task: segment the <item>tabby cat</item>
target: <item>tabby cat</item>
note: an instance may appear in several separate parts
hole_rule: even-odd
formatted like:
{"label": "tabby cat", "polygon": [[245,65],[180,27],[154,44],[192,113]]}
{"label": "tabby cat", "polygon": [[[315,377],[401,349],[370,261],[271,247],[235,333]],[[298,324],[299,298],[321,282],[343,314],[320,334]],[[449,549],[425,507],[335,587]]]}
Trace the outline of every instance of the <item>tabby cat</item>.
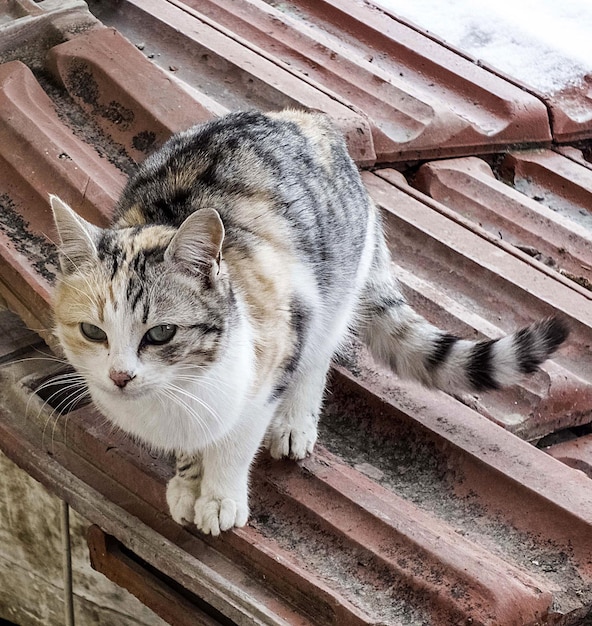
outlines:
{"label": "tabby cat", "polygon": [[494,389],[515,382],[523,374],[533,372],[565,339],[568,331],[560,320],[551,317],[497,341],[467,341],[437,329],[407,305],[393,276],[378,211],[369,198],[339,132],[324,114],[285,110],[277,113],[237,112],[173,136],[141,165],[122,193],[111,228],[102,229],[87,222],[55,196],[50,197],[60,241],[61,276],[56,286],[54,308],[57,335],[71,364],[83,375],[95,405],[116,425],[156,449],[174,452],[177,458],[176,474],[166,488],[172,518],[213,534],[248,522],[248,470],[262,442],[274,458],[302,459],[313,450],[326,376],[332,357],[350,331],[356,330],[376,357],[400,375],[448,392]]}

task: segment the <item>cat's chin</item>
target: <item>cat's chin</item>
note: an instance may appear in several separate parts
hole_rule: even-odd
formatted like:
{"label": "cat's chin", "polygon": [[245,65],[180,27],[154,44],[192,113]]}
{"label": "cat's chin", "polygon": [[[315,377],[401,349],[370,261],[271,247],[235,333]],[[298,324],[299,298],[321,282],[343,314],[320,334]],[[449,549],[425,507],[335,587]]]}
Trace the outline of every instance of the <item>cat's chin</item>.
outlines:
{"label": "cat's chin", "polygon": [[120,389],[115,387],[106,389],[96,385],[89,385],[89,391],[95,405],[108,417],[114,413],[126,412],[130,411],[135,414],[141,405],[146,408],[154,403],[156,394],[154,390],[147,387],[139,388],[127,388]]}
{"label": "cat's chin", "polygon": [[188,453],[192,453],[203,448],[224,435],[230,424],[223,424],[218,421],[209,421],[207,412],[202,419],[195,419],[194,415],[189,414],[177,403],[169,404],[157,402],[158,394],[153,391],[142,393],[117,393],[102,391],[96,387],[90,390],[94,405],[107,419],[124,432],[132,436],[152,450],[167,453],[182,451]]}

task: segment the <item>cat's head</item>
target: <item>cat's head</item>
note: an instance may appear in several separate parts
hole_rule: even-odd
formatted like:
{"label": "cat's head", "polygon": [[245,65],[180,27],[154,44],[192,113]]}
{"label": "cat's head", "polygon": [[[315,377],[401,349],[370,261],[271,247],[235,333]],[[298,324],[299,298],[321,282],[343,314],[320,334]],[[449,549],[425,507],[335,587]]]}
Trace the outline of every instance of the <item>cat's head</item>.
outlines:
{"label": "cat's head", "polygon": [[185,383],[198,377],[218,360],[224,347],[232,306],[232,295],[221,255],[224,229],[218,213],[211,208],[195,211],[177,230],[160,224],[117,229],[102,229],[86,221],[55,196],[51,196],[51,203],[59,236],[61,273],[55,287],[54,310],[56,333],[69,361],[84,376],[94,401],[105,414],[128,431],[147,439],[141,425],[122,423],[114,414],[128,411],[134,414],[152,404],[165,403],[176,393],[182,405]]}

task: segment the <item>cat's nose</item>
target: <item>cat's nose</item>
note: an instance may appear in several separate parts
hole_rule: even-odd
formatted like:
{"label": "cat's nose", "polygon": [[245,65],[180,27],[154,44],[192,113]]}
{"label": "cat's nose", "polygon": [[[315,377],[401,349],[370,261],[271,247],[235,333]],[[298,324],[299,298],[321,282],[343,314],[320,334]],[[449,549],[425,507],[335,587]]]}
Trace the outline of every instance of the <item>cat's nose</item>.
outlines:
{"label": "cat's nose", "polygon": [[128,372],[122,371],[110,370],[109,376],[116,386],[123,388],[127,385],[128,382],[132,380],[134,376]]}

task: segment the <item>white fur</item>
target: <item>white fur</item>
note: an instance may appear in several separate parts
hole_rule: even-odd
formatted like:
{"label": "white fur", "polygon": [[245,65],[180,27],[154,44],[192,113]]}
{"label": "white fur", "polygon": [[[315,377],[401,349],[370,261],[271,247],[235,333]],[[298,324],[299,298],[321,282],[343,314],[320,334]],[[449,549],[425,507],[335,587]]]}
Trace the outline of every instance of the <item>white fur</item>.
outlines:
{"label": "white fur", "polygon": [[273,458],[289,457],[293,459],[302,459],[312,452],[317,436],[317,425],[325,388],[327,372],[333,356],[344,340],[353,322],[362,289],[365,284],[372,261],[376,215],[374,211],[369,211],[363,253],[359,263],[355,279],[347,296],[341,300],[339,309],[328,310],[323,304],[310,268],[305,265],[298,266],[292,275],[294,290],[300,301],[307,303],[314,316],[307,330],[308,336],[301,358],[304,368],[298,381],[283,399],[268,428],[265,443]]}
{"label": "white fur", "polygon": [[[87,380],[93,401],[112,422],[126,432],[135,436],[154,448],[165,451],[196,452],[226,436],[238,420],[249,400],[248,395],[253,376],[253,360],[251,352],[250,330],[246,321],[229,336],[229,345],[219,360],[206,371],[195,370],[195,379],[190,382],[183,379],[188,370],[172,365],[164,368],[158,364],[144,363],[136,354],[143,332],[135,329],[131,317],[105,318],[102,327],[110,338],[110,344],[117,347],[116,352],[103,346],[79,355],[69,354],[66,346],[67,358],[82,371],[89,372]],[[134,379],[123,389],[116,387],[107,373],[112,369],[133,373]],[[170,383],[183,390],[178,394],[182,402],[176,404],[162,394]]]}
{"label": "white fur", "polygon": [[[275,404],[268,402],[272,389],[268,386],[261,388],[255,398],[250,395],[255,375],[252,335],[246,316],[242,315],[240,324],[230,332],[225,350],[215,364],[200,373],[198,369],[190,382],[185,379],[188,371],[184,365],[162,367],[157,364],[144,363],[137,355],[137,348],[144,330],[135,328],[132,316],[117,314],[112,307],[106,307],[106,316],[101,326],[110,338],[110,344],[118,348],[114,352],[105,346],[89,344],[89,350],[81,354],[69,353],[66,342],[62,342],[71,363],[81,371],[87,372],[87,383],[94,403],[113,424],[157,450],[200,455],[204,468],[201,484],[175,476],[167,486],[167,499],[173,518],[179,522],[194,522],[201,531],[217,535],[220,531],[245,524],[248,517],[248,478],[250,466],[273,414]],[[122,389],[118,388],[108,376],[110,369],[129,372],[135,377]],[[164,394],[169,385],[178,401]]]}

